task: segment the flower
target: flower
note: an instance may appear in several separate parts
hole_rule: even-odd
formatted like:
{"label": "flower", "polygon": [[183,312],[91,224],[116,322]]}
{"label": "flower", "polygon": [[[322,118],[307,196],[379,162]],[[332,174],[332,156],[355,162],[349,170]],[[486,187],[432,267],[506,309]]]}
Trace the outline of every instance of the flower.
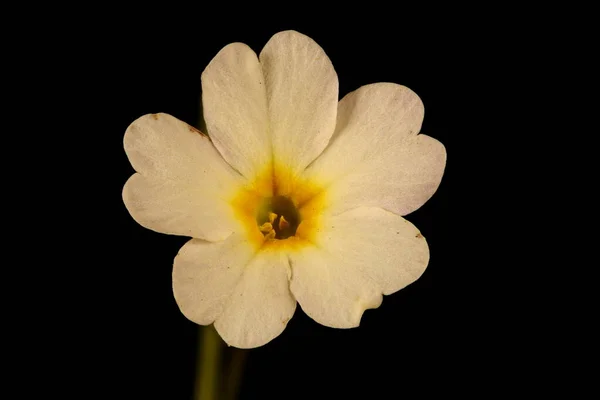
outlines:
{"label": "flower", "polygon": [[210,137],[168,114],[146,114],[132,123],[125,132],[124,148],[136,172],[123,187],[123,200],[130,214],[142,226],[163,233],[193,237],[180,249],[173,264],[173,290],[176,301],[185,317],[201,325],[213,324],[227,344],[243,349],[265,345],[283,331],[299,303],[306,314],[319,323],[334,328],[358,327],[364,310],[380,306],[383,295],[394,293],[421,277],[429,261],[429,247],[417,228],[402,217],[423,205],[439,187],[446,163],[446,148],[435,139],[419,133],[424,114],[423,103],[412,90],[394,83],[377,83],[363,86],[338,101],[338,78],[329,58],[313,39],[292,30],[274,34],[258,56],[244,43],[227,44],[212,60],[202,74],[203,111]]}

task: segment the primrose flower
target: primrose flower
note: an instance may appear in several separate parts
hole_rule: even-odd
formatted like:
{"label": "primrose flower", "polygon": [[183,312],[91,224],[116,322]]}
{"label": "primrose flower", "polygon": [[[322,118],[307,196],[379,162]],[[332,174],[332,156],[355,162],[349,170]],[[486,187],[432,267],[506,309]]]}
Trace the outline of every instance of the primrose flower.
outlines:
{"label": "primrose flower", "polygon": [[123,200],[132,217],[142,226],[163,233],[192,237],[176,255],[173,267],[173,289],[175,299],[185,317],[200,325],[213,324],[226,343],[243,349],[261,346],[280,335],[299,303],[306,314],[319,323],[334,328],[358,327],[363,311],[380,306],[383,296],[397,291],[421,277],[429,261],[429,247],[417,228],[402,217],[423,205],[438,188],[445,168],[446,152],[441,142],[419,133],[425,110],[418,96],[406,87],[387,82],[366,85],[338,100],[338,77],[328,57],[312,39],[293,30],[274,34],[258,56],[243,43],[228,44],[213,58],[202,74],[203,111],[209,136],[168,114],[148,114],[134,121],[125,132],[124,149],[136,172],[123,187]]}

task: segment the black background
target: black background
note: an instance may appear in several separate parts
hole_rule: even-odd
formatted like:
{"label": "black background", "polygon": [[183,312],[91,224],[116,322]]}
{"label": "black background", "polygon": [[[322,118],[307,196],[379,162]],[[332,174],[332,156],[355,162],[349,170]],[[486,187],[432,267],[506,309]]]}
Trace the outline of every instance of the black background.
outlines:
{"label": "black background", "polygon": [[[416,392],[423,396],[454,388],[467,391],[474,376],[485,375],[472,356],[479,346],[468,341],[478,336],[477,326],[461,307],[462,289],[457,289],[455,275],[462,265],[451,259],[459,228],[451,225],[450,189],[456,169],[454,144],[464,128],[466,85],[486,78],[470,76],[479,63],[477,46],[465,44],[466,36],[460,26],[438,26],[433,32],[415,15],[410,26],[404,22],[408,16],[383,23],[367,19],[333,23],[306,21],[301,24],[266,18],[241,24],[204,15],[164,15],[158,10],[149,17],[105,22],[93,42],[97,51],[87,62],[92,63],[97,74],[86,79],[97,80],[102,105],[101,114],[109,115],[102,127],[102,144],[108,144],[104,162],[108,189],[102,193],[108,222],[111,235],[103,244],[110,261],[100,275],[107,281],[99,301],[103,317],[102,340],[108,347],[109,366],[94,385],[114,387],[122,398],[191,399],[193,388],[199,327],[182,316],[171,293],[172,260],[188,238],[158,234],[140,227],[129,215],[121,200],[121,188],[133,171],[123,150],[122,139],[127,126],[142,114],[166,112],[197,127],[200,114],[200,74],[215,54],[226,44],[240,40],[258,53],[273,33],[290,28],[311,36],[327,52],[339,76],[340,97],[365,84],[376,82],[395,82],[409,87],[419,95],[425,104],[425,117],[421,132],[440,140],[449,152],[446,172],[438,191],[423,207],[406,217],[421,231],[430,245],[431,261],[423,276],[409,287],[385,298],[379,309],[366,311],[358,329],[338,330],[319,325],[304,314],[299,306],[283,334],[262,348],[248,350],[239,398],[271,398],[342,397],[364,393],[374,398],[384,394],[398,396]],[[487,352],[490,344],[483,344],[482,351]]]}

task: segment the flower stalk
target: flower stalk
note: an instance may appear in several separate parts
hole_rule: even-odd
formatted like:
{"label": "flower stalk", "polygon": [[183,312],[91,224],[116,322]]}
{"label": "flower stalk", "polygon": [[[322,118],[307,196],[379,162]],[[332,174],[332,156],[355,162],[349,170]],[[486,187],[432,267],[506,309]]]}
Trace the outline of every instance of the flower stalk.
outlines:
{"label": "flower stalk", "polygon": [[223,343],[213,325],[208,326],[200,326],[199,333],[199,342],[197,356],[196,372],[197,374],[195,386],[194,400],[214,400],[219,399],[219,372],[221,368],[221,356]]}

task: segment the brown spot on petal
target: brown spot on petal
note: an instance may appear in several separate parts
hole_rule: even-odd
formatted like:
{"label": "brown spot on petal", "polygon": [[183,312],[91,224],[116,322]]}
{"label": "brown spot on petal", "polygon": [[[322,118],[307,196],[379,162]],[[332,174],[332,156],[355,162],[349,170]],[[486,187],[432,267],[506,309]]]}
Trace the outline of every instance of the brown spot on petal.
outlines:
{"label": "brown spot on petal", "polygon": [[158,114],[151,114],[151,115],[154,120],[158,120]]}
{"label": "brown spot on petal", "polygon": [[190,125],[188,125],[189,130],[194,133],[197,133],[205,137],[207,137],[208,136],[196,128]]}
{"label": "brown spot on petal", "polygon": [[419,232],[416,236],[416,238],[423,238],[423,235],[420,233]]}

